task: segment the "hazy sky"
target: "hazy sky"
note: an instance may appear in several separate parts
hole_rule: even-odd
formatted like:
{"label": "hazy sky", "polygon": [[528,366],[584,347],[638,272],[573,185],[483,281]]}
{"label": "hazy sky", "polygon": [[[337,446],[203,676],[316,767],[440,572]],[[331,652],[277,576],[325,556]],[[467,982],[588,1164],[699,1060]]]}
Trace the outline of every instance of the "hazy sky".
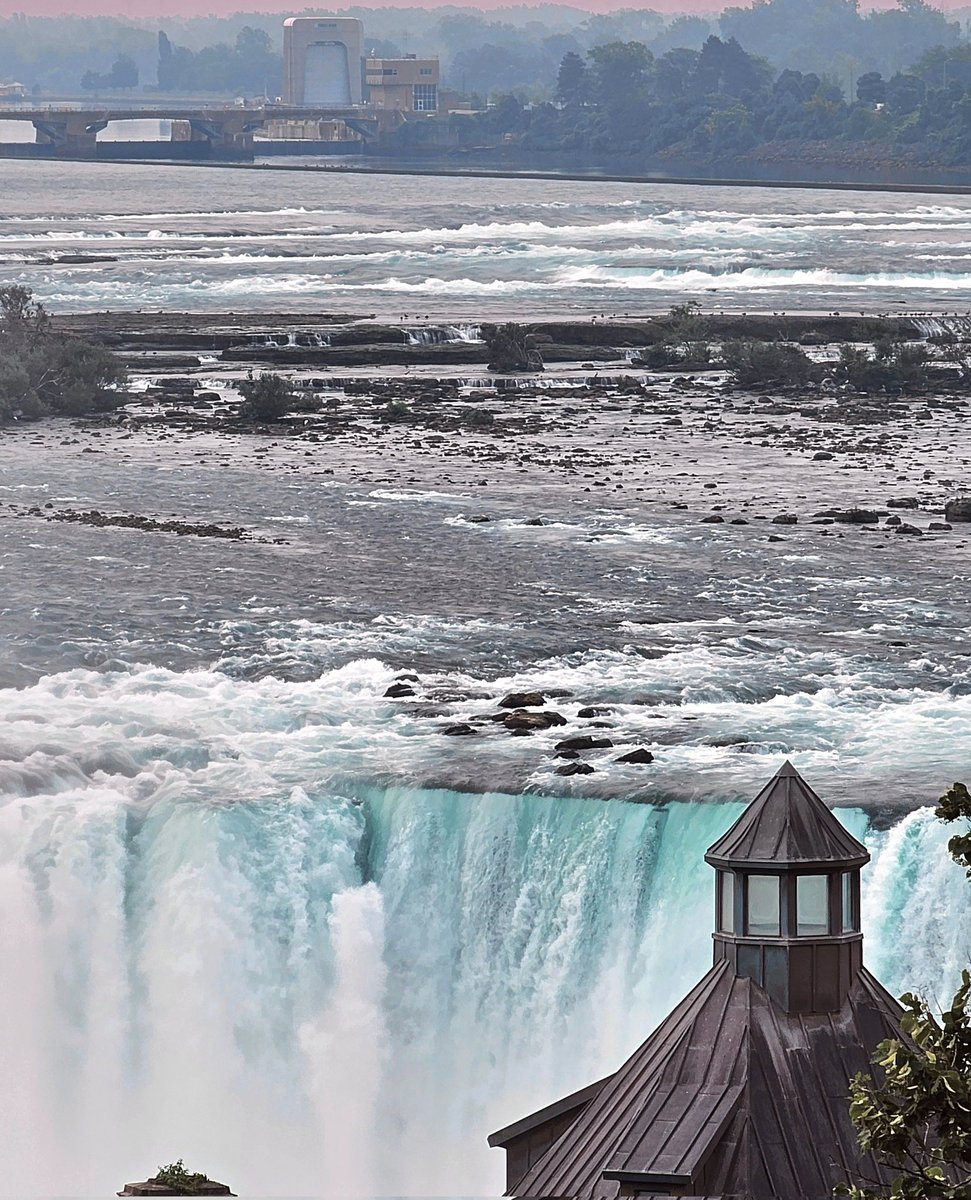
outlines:
{"label": "hazy sky", "polygon": [[[224,15],[242,10],[287,13],[302,12],[307,0],[295,4],[290,0],[0,0],[0,16],[9,16],[19,11],[39,16],[51,16],[66,12],[78,15],[120,15],[158,19],[168,15],[184,16],[213,14]],[[647,0],[645,7],[664,12],[711,12],[742,0],[726,0],[722,3],[714,3],[710,0]],[[373,0],[374,7],[437,7],[444,3],[465,4],[468,0]],[[568,0],[577,7],[597,11],[607,11],[632,6],[632,0]],[[947,10],[968,7],[969,0],[939,0],[936,6]],[[483,0],[476,6],[488,10],[502,6],[503,0]],[[894,0],[875,0],[863,7],[894,7]]]}

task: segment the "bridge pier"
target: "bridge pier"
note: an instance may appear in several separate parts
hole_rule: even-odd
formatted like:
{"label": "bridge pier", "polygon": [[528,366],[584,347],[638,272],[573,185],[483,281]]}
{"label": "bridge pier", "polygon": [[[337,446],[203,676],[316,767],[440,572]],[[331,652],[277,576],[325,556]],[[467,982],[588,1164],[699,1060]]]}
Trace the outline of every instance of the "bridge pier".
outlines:
{"label": "bridge pier", "polygon": [[36,133],[35,144],[52,147],[56,155],[74,158],[95,157],[97,149],[97,133],[106,127],[107,121],[90,121],[89,116],[85,114],[64,114],[56,116],[48,115],[33,118],[32,123]]}

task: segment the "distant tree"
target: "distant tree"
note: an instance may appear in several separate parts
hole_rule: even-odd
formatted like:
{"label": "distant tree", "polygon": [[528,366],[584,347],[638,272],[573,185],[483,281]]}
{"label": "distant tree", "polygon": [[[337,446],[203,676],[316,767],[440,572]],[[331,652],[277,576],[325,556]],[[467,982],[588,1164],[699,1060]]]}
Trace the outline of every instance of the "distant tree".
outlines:
{"label": "distant tree", "polygon": [[543,360],[535,346],[533,336],[522,326],[511,322],[499,325],[488,324],[482,325],[482,335],[488,350],[488,369],[501,373],[509,373],[543,371]]}
{"label": "distant tree", "polygon": [[623,108],[644,94],[648,81],[648,73],[653,61],[653,56],[646,46],[637,42],[616,42],[594,47],[587,56],[592,63],[593,87],[595,97],[599,103],[610,107]]}
{"label": "distant tree", "polygon": [[886,103],[893,113],[900,115],[905,115],[913,112],[919,108],[924,98],[926,90],[923,81],[917,75],[903,74],[898,72],[886,83]]}
{"label": "distant tree", "polygon": [[86,91],[91,91],[98,92],[104,85],[104,78],[101,74],[89,69],[83,75],[80,82],[81,88]]}
{"label": "distant tree", "polygon": [[588,83],[588,74],[586,65],[580,55],[574,52],[568,52],[561,61],[557,77],[556,94],[557,99],[566,104],[577,104],[586,99]]}
{"label": "distant tree", "polygon": [[139,69],[135,61],[130,55],[120,54],[113,63],[109,75],[109,87],[130,90],[138,86],[139,80]]}
{"label": "distant tree", "polygon": [[881,104],[885,102],[887,97],[887,90],[886,83],[880,73],[875,71],[870,71],[861,75],[857,81],[856,94],[859,102],[865,104]]}

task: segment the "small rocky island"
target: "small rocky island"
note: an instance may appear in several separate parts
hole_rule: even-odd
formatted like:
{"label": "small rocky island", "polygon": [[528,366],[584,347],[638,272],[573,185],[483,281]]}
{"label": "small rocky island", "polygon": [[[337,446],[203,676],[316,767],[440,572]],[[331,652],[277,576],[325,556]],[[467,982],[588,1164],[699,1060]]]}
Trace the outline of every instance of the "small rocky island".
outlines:
{"label": "small rocky island", "polygon": [[143,1182],[129,1183],[116,1195],[123,1196],[235,1196],[227,1185],[213,1181],[203,1174],[189,1172],[181,1159],[175,1163],[165,1167],[160,1167],[156,1176]]}

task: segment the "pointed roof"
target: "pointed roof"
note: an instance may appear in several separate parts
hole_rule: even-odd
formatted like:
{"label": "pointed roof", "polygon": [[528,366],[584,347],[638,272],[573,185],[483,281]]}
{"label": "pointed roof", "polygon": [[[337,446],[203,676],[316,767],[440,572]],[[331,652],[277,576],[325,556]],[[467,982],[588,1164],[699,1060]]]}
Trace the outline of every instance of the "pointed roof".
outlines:
{"label": "pointed roof", "polygon": [[714,866],[743,866],[777,869],[786,867],[857,868],[869,861],[869,854],[865,847],[851,835],[787,760],[777,774],[765,787],[736,822],[707,852],[705,861]]}
{"label": "pointed roof", "polygon": [[[870,1057],[880,1039],[899,1035],[900,1007],[872,976],[862,969],[839,1016],[784,1014],[752,980],[735,977],[725,961],[716,965],[620,1069],[597,1087],[566,1129],[510,1183],[506,1195],[541,1200],[613,1200],[625,1191],[656,1197],[672,1194],[705,1198],[798,1196],[808,1200],[829,1200],[834,1185],[859,1171],[883,1181],[888,1175],[871,1156],[860,1152],[845,1098],[854,1074],[868,1070]],[[489,1140],[492,1145],[504,1145],[506,1130]]]}

